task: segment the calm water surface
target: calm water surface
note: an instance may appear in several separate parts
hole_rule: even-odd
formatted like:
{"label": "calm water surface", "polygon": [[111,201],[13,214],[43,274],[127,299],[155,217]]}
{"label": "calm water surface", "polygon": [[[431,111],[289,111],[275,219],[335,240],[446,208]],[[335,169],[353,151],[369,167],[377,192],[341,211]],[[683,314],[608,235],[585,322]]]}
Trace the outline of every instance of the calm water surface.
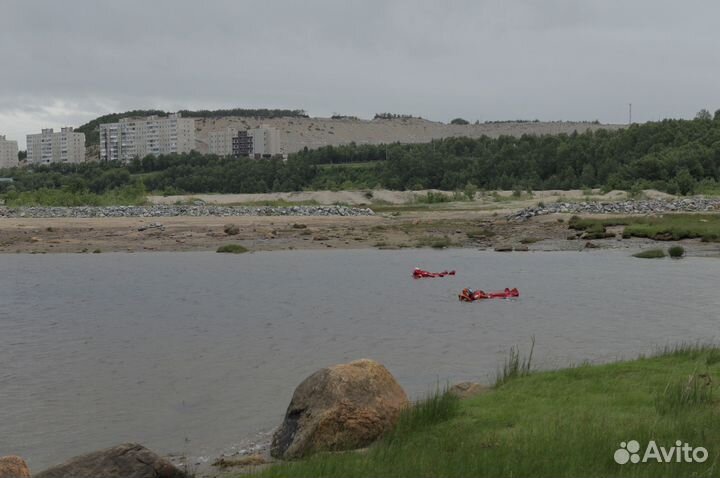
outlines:
{"label": "calm water surface", "polygon": [[[593,252],[501,254],[462,250],[436,251],[368,251],[276,252],[231,256],[208,253],[170,253],[75,255],[0,255],[0,455],[21,454],[36,471],[78,454],[127,441],[138,441],[161,453],[213,453],[279,423],[296,384],[320,367],[364,357],[382,361],[414,397],[440,383],[467,379],[491,381],[509,346],[526,346],[535,335],[537,364],[548,367],[637,356],[665,343],[714,339],[718,333],[720,260],[636,260],[621,252]],[[456,295],[465,286],[487,289],[520,288],[521,300],[459,303]],[[416,264],[432,270],[458,269],[457,277],[415,281],[409,275]]]}

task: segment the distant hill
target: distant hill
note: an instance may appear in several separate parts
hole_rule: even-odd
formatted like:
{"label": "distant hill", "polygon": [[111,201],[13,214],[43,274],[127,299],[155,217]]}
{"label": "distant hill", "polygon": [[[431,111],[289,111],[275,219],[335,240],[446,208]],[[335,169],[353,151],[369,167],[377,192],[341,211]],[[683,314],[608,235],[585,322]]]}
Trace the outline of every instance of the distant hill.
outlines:
{"label": "distant hill", "polygon": [[526,134],[537,135],[582,132],[589,130],[607,129],[614,130],[626,127],[625,125],[605,125],[595,122],[561,122],[519,121],[494,122],[470,124],[449,124],[427,120],[422,118],[401,116],[388,119],[385,115],[378,115],[373,121],[337,115],[333,118],[296,117],[254,118],[250,117],[200,118],[196,124],[196,149],[203,153],[208,152],[207,142],[211,132],[222,130],[226,128],[241,129],[253,128],[265,124],[275,127],[280,131],[280,140],[285,152],[289,153],[331,145],[335,146],[352,143],[361,144],[426,143],[436,139],[455,137],[464,137],[477,138],[484,136],[495,138],[504,135],[518,137]]}
{"label": "distant hill", "polygon": [[[230,128],[236,130],[255,128],[267,124],[280,130],[280,139],[284,152],[289,153],[331,145],[336,146],[346,144],[426,143],[436,139],[452,137],[463,137],[478,138],[482,136],[497,137],[504,135],[519,137],[526,134],[536,135],[569,133],[601,129],[617,130],[626,125],[604,125],[597,122],[543,122],[536,120],[521,120],[474,123],[455,120],[449,124],[401,114],[379,113],[370,121],[351,116],[334,115],[330,118],[310,118],[304,110],[272,109],[238,109],[213,110],[181,110],[182,117],[196,118],[196,151],[207,154],[209,133]],[[168,112],[160,110],[135,110],[122,113],[115,113],[102,116],[79,127],[77,131],[85,133],[88,159],[98,157],[99,125],[114,122],[126,117],[167,116]]]}

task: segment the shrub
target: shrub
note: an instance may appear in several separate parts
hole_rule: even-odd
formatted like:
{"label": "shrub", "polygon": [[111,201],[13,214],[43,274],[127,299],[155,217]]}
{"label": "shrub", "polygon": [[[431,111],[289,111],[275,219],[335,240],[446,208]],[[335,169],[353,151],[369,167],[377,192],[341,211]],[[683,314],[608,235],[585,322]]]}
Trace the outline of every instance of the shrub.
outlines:
{"label": "shrub", "polygon": [[669,248],[668,251],[669,256],[673,258],[679,258],[683,257],[685,253],[685,249],[681,246],[676,245]]}
{"label": "shrub", "polygon": [[664,250],[660,249],[649,249],[633,254],[633,257],[640,258],[648,259],[659,258],[664,258],[666,254],[665,254]]}
{"label": "shrub", "polygon": [[237,244],[228,244],[218,247],[216,253],[228,253],[239,254],[243,253],[248,252],[248,249],[241,245]]}

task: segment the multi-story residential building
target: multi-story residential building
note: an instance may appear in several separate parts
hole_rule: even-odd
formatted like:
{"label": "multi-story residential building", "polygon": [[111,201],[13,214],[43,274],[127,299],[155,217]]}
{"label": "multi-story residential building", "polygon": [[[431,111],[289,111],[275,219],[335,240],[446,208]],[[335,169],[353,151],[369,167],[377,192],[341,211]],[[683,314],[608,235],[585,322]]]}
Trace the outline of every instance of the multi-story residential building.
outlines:
{"label": "multi-story residential building", "polygon": [[81,163],[85,161],[85,137],[84,133],[75,133],[72,127],[63,127],[60,132],[56,132],[51,128],[42,130],[41,134],[35,134],[27,135],[27,164],[73,163]]}
{"label": "multi-story residential building", "polygon": [[104,124],[100,126],[100,161],[129,161],[136,157],[142,158],[148,155],[157,155],[179,153],[187,153],[193,150],[195,146],[195,120],[190,118],[183,118],[178,114],[171,114],[166,117],[153,116],[141,118],[123,118],[117,123]]}
{"label": "multi-story residential building", "polygon": [[242,130],[244,131],[238,131],[237,136],[232,137],[232,154],[237,157],[242,156],[250,156],[253,151],[253,137],[248,134],[248,131]]}
{"label": "multi-story residential building", "polygon": [[237,132],[230,128],[223,129],[225,130],[211,132],[209,135],[208,145],[209,153],[221,156],[228,156],[233,154],[233,135]]}
{"label": "multi-story residential building", "polygon": [[275,128],[265,125],[258,128],[246,130],[242,130],[235,132],[231,130],[214,133],[210,133],[209,147],[210,153],[237,156],[249,156],[257,158],[268,157],[273,157],[282,154],[279,131]]}
{"label": "multi-story residential building", "polygon": [[275,128],[265,125],[248,131],[248,135],[252,136],[252,154],[256,157],[271,157],[281,154],[279,131]]}
{"label": "multi-story residential building", "polygon": [[8,141],[4,135],[0,135],[0,168],[7,168],[14,167],[18,166],[18,147],[16,141],[9,140]]}
{"label": "multi-story residential building", "polygon": [[0,135],[0,168],[9,168],[18,166],[18,146],[16,141],[7,140],[4,135]]}

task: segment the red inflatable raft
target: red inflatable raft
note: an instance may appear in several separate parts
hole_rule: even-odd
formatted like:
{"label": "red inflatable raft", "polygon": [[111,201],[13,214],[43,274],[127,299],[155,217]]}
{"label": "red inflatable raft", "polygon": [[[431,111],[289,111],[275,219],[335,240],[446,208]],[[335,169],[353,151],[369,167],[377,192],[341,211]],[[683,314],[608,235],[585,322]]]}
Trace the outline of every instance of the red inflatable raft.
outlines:
{"label": "red inflatable raft", "polygon": [[421,278],[429,278],[444,277],[452,275],[453,276],[455,275],[455,271],[431,272],[427,271],[417,268],[415,268],[412,274],[414,278],[418,279]]}
{"label": "red inflatable raft", "polygon": [[507,288],[502,291],[496,291],[487,293],[481,290],[476,291],[466,288],[458,296],[461,301],[472,302],[477,300],[501,298],[506,299],[519,297],[519,291],[515,288],[511,289]]}

